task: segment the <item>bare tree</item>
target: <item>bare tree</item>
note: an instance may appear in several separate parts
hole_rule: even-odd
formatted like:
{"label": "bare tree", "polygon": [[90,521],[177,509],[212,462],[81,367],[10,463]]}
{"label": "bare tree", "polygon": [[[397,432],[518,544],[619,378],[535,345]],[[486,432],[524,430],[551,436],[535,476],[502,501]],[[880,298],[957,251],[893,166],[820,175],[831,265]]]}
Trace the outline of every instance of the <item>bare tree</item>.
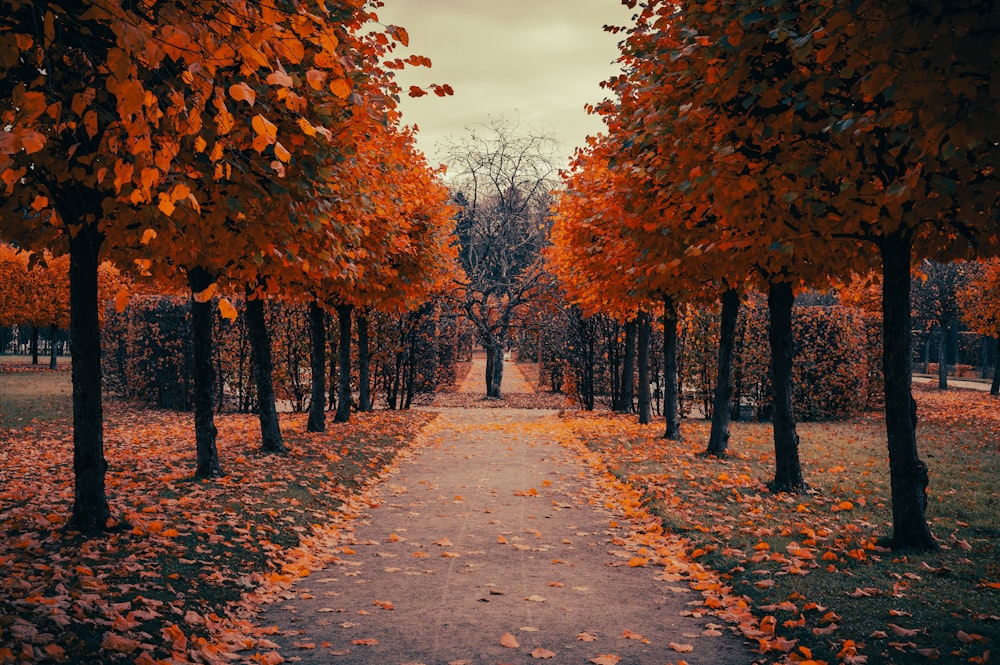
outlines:
{"label": "bare tree", "polygon": [[460,259],[466,275],[461,287],[464,311],[476,329],[478,339],[487,352],[487,397],[499,397],[503,368],[503,354],[515,314],[542,286],[543,272],[540,252],[547,241],[552,187],[556,185],[556,168],[553,157],[555,142],[548,136],[520,133],[517,123],[495,117],[481,130],[470,130],[466,136],[448,146],[449,163],[454,202],[459,209],[457,227],[461,247]]}

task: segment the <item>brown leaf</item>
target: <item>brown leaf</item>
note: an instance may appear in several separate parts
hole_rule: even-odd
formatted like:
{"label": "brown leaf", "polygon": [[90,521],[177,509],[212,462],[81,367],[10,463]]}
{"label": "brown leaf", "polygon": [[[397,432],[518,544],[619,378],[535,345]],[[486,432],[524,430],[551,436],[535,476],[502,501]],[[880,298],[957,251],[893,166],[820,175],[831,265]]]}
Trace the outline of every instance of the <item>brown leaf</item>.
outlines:
{"label": "brown leaf", "polygon": [[533,650],[530,655],[536,659],[547,659],[554,658],[557,654],[554,652],[540,647]]}
{"label": "brown leaf", "polygon": [[617,665],[622,660],[619,656],[612,654],[603,654],[592,658],[589,662],[595,665]]}
{"label": "brown leaf", "polygon": [[687,644],[682,644],[671,642],[667,645],[675,651],[681,653],[688,653],[693,652],[694,648],[693,645]]}
{"label": "brown leaf", "polygon": [[520,647],[519,643],[515,637],[511,633],[507,632],[502,635],[500,639],[500,644],[505,647],[511,649],[516,649]]}
{"label": "brown leaf", "polygon": [[577,635],[577,639],[581,641],[590,642],[596,641],[599,638],[587,632],[582,632]]}
{"label": "brown leaf", "polygon": [[918,629],[909,629],[902,627],[890,622],[887,625],[898,637],[914,637],[921,633],[922,631]]}

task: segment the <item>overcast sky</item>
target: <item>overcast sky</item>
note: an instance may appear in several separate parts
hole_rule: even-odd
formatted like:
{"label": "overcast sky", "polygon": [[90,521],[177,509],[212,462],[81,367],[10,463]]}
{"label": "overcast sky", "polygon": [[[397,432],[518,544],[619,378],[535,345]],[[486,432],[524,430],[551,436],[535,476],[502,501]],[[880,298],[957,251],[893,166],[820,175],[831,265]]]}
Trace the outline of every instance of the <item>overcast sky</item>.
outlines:
{"label": "overcast sky", "polygon": [[600,119],[587,115],[583,105],[600,101],[606,96],[599,83],[619,71],[613,63],[618,54],[617,43],[620,36],[604,32],[604,24],[626,25],[632,13],[617,0],[385,0],[385,6],[377,12],[382,23],[403,26],[410,35],[410,48],[397,51],[403,56],[414,53],[429,57],[433,63],[431,70],[408,68],[398,78],[405,91],[412,84],[447,83],[455,89],[454,97],[441,98],[431,95],[416,99],[404,98],[401,107],[405,123],[420,126],[419,145],[433,165],[445,160],[439,146],[450,137],[459,138],[467,127],[482,125],[493,115],[519,120],[525,128],[550,134],[560,143],[562,157],[567,158],[586,136],[602,131]]}

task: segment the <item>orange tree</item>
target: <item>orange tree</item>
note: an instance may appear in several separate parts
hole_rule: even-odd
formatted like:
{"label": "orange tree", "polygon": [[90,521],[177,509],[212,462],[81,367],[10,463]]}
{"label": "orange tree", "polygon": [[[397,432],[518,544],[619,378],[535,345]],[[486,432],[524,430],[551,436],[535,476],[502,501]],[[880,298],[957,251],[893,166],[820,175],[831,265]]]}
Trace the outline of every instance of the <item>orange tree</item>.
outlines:
{"label": "orange tree", "polygon": [[[844,239],[872,243],[881,258],[884,281],[886,415],[893,494],[893,544],[898,547],[934,548],[925,517],[927,469],[917,456],[909,370],[909,270],[913,255],[944,257],[995,251],[997,141],[983,118],[996,110],[996,95],[990,96],[990,54],[996,53],[997,10],[974,0],[919,10],[902,1],[867,4],[787,2],[736,3],[708,1],[685,4],[682,14],[673,2],[646,2],[636,33],[639,78],[653,73],[644,90],[657,91],[645,108],[644,124],[633,142],[636,151],[656,157],[680,155],[691,168],[656,170],[678,181],[664,183],[668,189],[694,192],[695,219],[711,214],[725,222],[743,208],[759,214],[759,207],[742,203],[767,180],[779,196],[757,197],[799,213],[790,236],[763,227],[768,249],[787,247],[807,259],[817,240]],[[669,98],[680,89],[685,93],[675,106],[657,106],[655,94]],[[714,245],[726,252],[739,246],[739,237],[725,238]],[[738,205],[717,207],[727,191],[738,194]],[[697,197],[697,185],[715,181],[719,186]],[[954,80],[946,82],[944,71],[957,70]]]}
{"label": "orange tree", "polygon": [[[236,0],[215,0],[199,6],[196,14],[183,3],[158,3],[155,8],[97,4],[86,0],[33,3],[6,0],[0,4],[0,112],[5,130],[0,133],[0,181],[5,189],[0,211],[1,235],[31,249],[46,248],[70,254],[70,300],[74,374],[74,469],[76,485],[71,526],[87,533],[106,529],[111,515],[105,492],[96,268],[103,249],[118,249],[150,266],[151,243],[162,230],[169,239],[173,214],[180,206],[201,215],[199,195],[205,197],[205,218],[217,222],[228,215],[223,207],[247,191],[234,186],[223,200],[219,184],[254,177],[261,189],[278,180],[293,155],[308,155],[321,140],[336,142],[327,124],[337,108],[352,106],[368,112],[351,88],[355,77],[363,79],[377,66],[375,49],[386,47],[391,37],[365,38],[359,29],[370,17],[360,2],[306,3],[290,8],[269,2],[250,5]],[[198,264],[188,276],[194,290],[203,295],[214,277]],[[405,41],[405,30],[388,26],[388,34]],[[263,101],[254,114],[237,106],[252,105],[256,97]],[[144,214],[152,205],[163,213],[159,217]]]}
{"label": "orange tree", "polygon": [[1000,395],[1000,260],[995,258],[983,262],[979,265],[970,269],[969,280],[956,292],[962,320],[976,333],[998,339],[998,350],[994,357],[993,378],[990,391],[992,395]]}
{"label": "orange tree", "polygon": [[[310,431],[324,430],[324,340],[322,307],[329,302],[337,314],[340,331],[338,370],[339,376],[336,422],[349,421],[351,408],[351,347],[354,310],[406,311],[417,307],[454,275],[455,247],[448,192],[440,180],[440,172],[432,170],[415,147],[413,133],[392,123],[387,127],[375,125],[356,135],[350,176],[337,180],[338,204],[326,213],[357,230],[351,238],[342,238],[340,251],[351,260],[334,271],[320,265],[308,275],[305,290],[311,294],[311,316],[313,400],[309,420]],[[367,318],[359,318],[360,382],[364,408],[371,395],[367,361],[368,354]]]}

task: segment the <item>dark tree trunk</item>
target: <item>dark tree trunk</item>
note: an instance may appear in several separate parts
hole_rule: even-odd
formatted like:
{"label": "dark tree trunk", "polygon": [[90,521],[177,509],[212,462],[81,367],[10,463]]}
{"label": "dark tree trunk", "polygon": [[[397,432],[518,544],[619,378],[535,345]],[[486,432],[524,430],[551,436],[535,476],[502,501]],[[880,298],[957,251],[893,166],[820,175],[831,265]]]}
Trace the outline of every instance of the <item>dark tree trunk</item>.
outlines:
{"label": "dark tree trunk", "polygon": [[74,502],[67,528],[86,534],[94,534],[106,530],[111,516],[105,490],[106,460],[104,456],[101,351],[99,319],[98,280],[99,250],[104,239],[94,224],[86,224],[69,239],[70,263],[70,335],[72,350],[74,473]]}
{"label": "dark tree trunk", "polygon": [[928,468],[919,458],[916,441],[916,403],[912,396],[910,355],[911,347],[910,292],[910,271],[912,240],[909,235],[898,233],[881,240],[879,245],[883,266],[883,292],[884,344],[883,367],[885,390],[885,408],[890,470],[893,522],[892,548],[930,551],[938,548],[926,520]]}
{"label": "dark tree trunk", "polygon": [[55,370],[57,366],[56,338],[58,333],[58,327],[53,323],[50,327],[50,349],[49,366],[50,370]]}
{"label": "dark tree trunk", "polygon": [[330,338],[329,386],[328,400],[327,401],[330,409],[336,409],[338,402],[337,398],[339,389],[339,373],[338,369],[339,361],[339,320],[336,334],[331,333]]}
{"label": "dark tree trunk", "polygon": [[[211,478],[223,476],[216,444],[217,429],[214,423],[213,400],[214,369],[212,362],[212,302],[199,302],[192,297],[191,307],[192,321],[191,327],[193,360],[192,366],[193,392],[197,462],[195,475],[199,478]],[[213,275],[203,268],[198,267],[188,270],[188,279],[192,294],[200,293],[209,287],[214,281]]]}
{"label": "dark tree trunk", "polygon": [[409,359],[406,378],[405,391],[405,398],[402,407],[405,411],[411,408],[415,390],[415,386],[417,371],[417,341],[419,333],[419,328],[415,325],[409,334],[408,353]]}
{"label": "dark tree trunk", "polygon": [[678,317],[675,304],[671,297],[665,296],[664,301],[664,405],[665,427],[664,438],[677,441],[681,441],[678,374],[678,338],[677,334],[678,326]]}
{"label": "dark tree trunk", "polygon": [[940,336],[938,354],[938,388],[941,390],[948,390],[947,360],[947,346],[950,321],[944,320],[940,326]]}
{"label": "dark tree trunk", "polygon": [[284,446],[275,404],[275,397],[273,385],[273,363],[270,337],[267,330],[263,298],[253,297],[251,288],[246,303],[246,318],[250,338],[257,389],[259,418],[263,451],[270,453],[286,454],[287,450]]}
{"label": "dark tree trunk", "polygon": [[310,408],[307,425],[307,432],[325,432],[326,387],[325,383],[326,361],[326,338],[325,313],[317,300],[312,300],[309,310],[311,362],[311,397]]}
{"label": "dark tree trunk", "polygon": [[350,357],[352,330],[352,318],[353,306],[346,304],[337,304],[336,309],[339,325],[339,341],[338,346],[339,364],[339,384],[337,408],[334,422],[345,423],[350,420],[351,410],[351,361]]}
{"label": "dark tree trunk", "polygon": [[794,491],[805,487],[799,457],[799,438],[797,434],[793,402],[793,358],[792,313],[795,296],[790,282],[773,282],[769,284],[768,301],[770,319],[769,336],[771,355],[771,382],[773,394],[773,431],[775,455],[775,475],[770,487],[772,491]]}
{"label": "dark tree trunk", "polygon": [[722,294],[721,300],[722,304],[718,361],[718,375],[713,404],[713,414],[710,438],[706,454],[721,457],[727,454],[730,431],[733,363],[735,346],[735,334],[740,302],[739,291],[730,288]]}
{"label": "dark tree trunk", "polygon": [[633,387],[635,364],[638,324],[636,319],[625,322],[625,344],[619,402],[617,409],[619,413],[628,413],[632,411],[633,405]]}
{"label": "dark tree trunk", "polygon": [[30,352],[32,359],[32,365],[39,365],[39,328],[37,325],[33,325],[31,329]]}
{"label": "dark tree trunk", "polygon": [[991,395],[995,396],[1000,395],[1000,335],[996,337],[997,343],[996,351],[994,357],[993,377],[990,392]]}
{"label": "dark tree trunk", "polygon": [[637,321],[638,353],[638,408],[640,424],[650,424],[652,420],[651,408],[649,355],[650,349],[651,328],[650,313],[640,310]]}
{"label": "dark tree trunk", "polygon": [[370,368],[371,362],[369,330],[369,321],[366,314],[358,314],[357,319],[359,373],[359,411],[364,412],[369,412],[373,410],[373,404],[371,396],[371,380]]}
{"label": "dark tree trunk", "polygon": [[486,344],[487,358],[487,397],[498,399],[502,397],[501,392],[501,386],[503,371],[503,344],[495,340],[491,340]]}

